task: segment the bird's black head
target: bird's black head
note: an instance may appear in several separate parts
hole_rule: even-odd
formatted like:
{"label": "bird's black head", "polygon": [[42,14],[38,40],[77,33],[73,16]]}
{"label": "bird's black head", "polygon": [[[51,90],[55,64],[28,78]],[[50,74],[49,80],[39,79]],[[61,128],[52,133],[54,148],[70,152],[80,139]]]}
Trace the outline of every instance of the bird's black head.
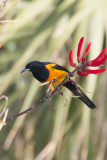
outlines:
{"label": "bird's black head", "polygon": [[46,69],[45,64],[48,64],[44,62],[35,61],[31,61],[33,62],[29,62],[21,72],[22,73],[26,71],[28,71],[32,72],[33,75],[38,81],[43,82],[47,79],[49,75],[49,71]]}
{"label": "bird's black head", "polygon": [[31,61],[33,62],[28,62],[30,63],[26,64],[25,68],[20,72],[22,73],[26,71],[31,71],[32,72],[37,65],[38,62],[36,61]]}

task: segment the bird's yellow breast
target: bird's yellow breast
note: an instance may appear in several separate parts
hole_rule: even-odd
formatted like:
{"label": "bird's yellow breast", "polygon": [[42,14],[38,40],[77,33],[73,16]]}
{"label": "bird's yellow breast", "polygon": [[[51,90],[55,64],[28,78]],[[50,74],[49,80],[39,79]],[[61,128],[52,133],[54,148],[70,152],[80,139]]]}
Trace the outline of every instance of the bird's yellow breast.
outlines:
{"label": "bird's yellow breast", "polygon": [[[64,71],[59,69],[60,70],[53,68],[55,65],[56,64],[47,64],[49,65],[45,65],[46,69],[48,69],[49,73],[49,77],[48,78],[45,82],[49,82],[48,81],[50,82],[55,79],[56,80],[58,80],[56,82],[52,82],[51,89],[52,90],[54,90],[54,86],[57,85],[63,81],[66,75],[67,77],[68,73],[69,72]],[[47,84],[49,87],[50,84],[51,83]]]}

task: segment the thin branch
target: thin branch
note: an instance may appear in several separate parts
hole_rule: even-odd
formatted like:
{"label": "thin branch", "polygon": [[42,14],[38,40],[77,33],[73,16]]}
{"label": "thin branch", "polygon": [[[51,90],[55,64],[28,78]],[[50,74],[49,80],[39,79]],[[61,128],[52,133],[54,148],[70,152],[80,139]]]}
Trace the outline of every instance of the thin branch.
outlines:
{"label": "thin branch", "polygon": [[16,114],[6,119],[6,123],[20,116],[29,112],[38,106],[46,101],[45,98],[44,99],[34,105],[26,110],[22,112]]}
{"label": "thin branch", "polygon": [[26,110],[22,112],[16,114],[6,119],[5,123],[6,121],[6,123],[12,120],[17,118],[18,117],[31,111],[37,107],[41,104],[42,104],[48,100],[50,100],[50,98],[58,91],[56,90],[60,90],[59,89],[66,81],[70,81],[70,77],[73,77],[74,73],[77,71],[76,67],[74,71],[69,73],[67,77],[65,77],[65,79],[53,90],[55,91],[53,91],[47,95],[41,100],[37,103]]}
{"label": "thin branch", "polygon": [[37,103],[31,107],[24,111],[14,115],[6,119],[6,123],[9,122],[9,121],[14,119],[18,117],[31,111],[35,108],[39,106],[41,104],[45,102],[49,99],[52,97],[50,96],[53,96],[60,87],[65,81],[65,80],[64,78],[63,82],[62,82],[56,87],[54,91],[49,94],[47,98],[47,95],[41,100]]}

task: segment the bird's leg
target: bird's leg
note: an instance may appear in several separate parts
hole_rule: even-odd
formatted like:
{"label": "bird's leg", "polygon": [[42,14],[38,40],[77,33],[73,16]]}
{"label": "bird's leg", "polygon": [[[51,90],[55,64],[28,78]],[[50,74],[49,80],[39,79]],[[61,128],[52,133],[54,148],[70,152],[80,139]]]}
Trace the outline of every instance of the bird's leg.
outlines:
{"label": "bird's leg", "polygon": [[49,93],[47,94],[46,95],[44,99],[46,101],[50,101],[50,97]]}
{"label": "bird's leg", "polygon": [[46,94],[48,94],[52,85],[52,82],[50,82],[50,84],[47,90],[46,89]]}
{"label": "bird's leg", "polygon": [[54,83],[52,82],[57,82],[61,83],[58,79],[54,79],[50,82]]}
{"label": "bird's leg", "polygon": [[69,73],[66,77],[65,75],[65,83],[68,82],[72,82],[73,83],[75,81],[71,80],[71,79],[69,75]]}
{"label": "bird's leg", "polygon": [[52,82],[49,82],[50,84],[47,90],[46,89],[46,94],[45,99],[46,101],[50,101],[50,89],[52,85]]}
{"label": "bird's leg", "polygon": [[60,84],[60,81],[56,79],[52,79],[54,80],[49,81],[50,84],[47,90],[46,91],[46,98],[45,96],[46,101],[50,101],[50,92],[52,86],[53,88],[53,89],[55,88],[51,85],[53,85],[54,82],[59,82]]}
{"label": "bird's leg", "polygon": [[53,83],[55,82],[59,82],[60,84],[60,81],[56,79],[52,79],[54,80],[49,81],[50,84],[47,90],[46,89],[46,94],[48,94],[48,92],[49,92],[51,88]]}

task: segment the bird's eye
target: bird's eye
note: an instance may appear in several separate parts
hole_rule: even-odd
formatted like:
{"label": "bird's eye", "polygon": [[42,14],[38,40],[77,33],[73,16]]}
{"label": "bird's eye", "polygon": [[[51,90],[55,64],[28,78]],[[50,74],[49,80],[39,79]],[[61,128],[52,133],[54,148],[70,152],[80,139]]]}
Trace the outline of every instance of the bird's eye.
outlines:
{"label": "bird's eye", "polygon": [[33,65],[30,65],[30,69],[32,66]]}

